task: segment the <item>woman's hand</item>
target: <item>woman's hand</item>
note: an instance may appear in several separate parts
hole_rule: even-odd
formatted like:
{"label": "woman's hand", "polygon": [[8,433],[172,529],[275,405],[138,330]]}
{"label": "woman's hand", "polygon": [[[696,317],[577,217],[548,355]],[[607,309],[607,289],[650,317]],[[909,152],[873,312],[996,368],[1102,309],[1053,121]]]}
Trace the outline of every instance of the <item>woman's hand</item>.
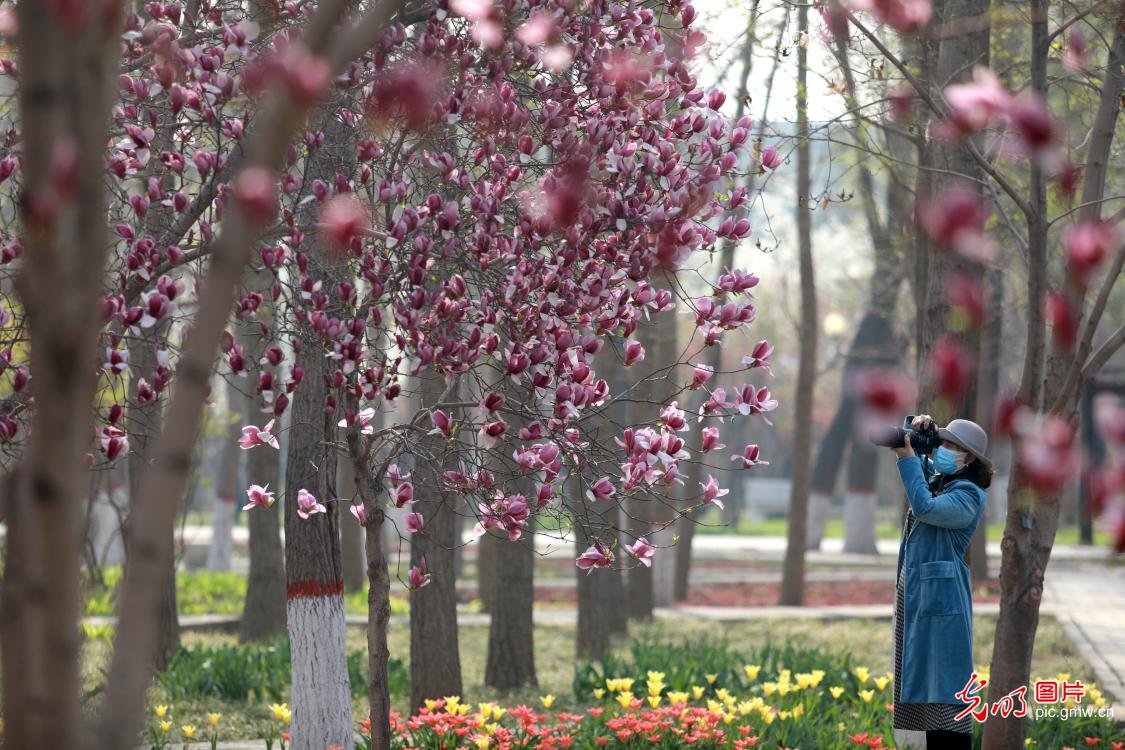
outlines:
{"label": "woman's hand", "polygon": [[927,428],[933,421],[930,415],[918,415],[911,421],[911,429],[917,431],[921,431]]}
{"label": "woman's hand", "polygon": [[904,441],[904,445],[900,447],[890,449],[900,458],[904,458],[916,455],[915,454],[912,448],[909,438],[907,437]]}

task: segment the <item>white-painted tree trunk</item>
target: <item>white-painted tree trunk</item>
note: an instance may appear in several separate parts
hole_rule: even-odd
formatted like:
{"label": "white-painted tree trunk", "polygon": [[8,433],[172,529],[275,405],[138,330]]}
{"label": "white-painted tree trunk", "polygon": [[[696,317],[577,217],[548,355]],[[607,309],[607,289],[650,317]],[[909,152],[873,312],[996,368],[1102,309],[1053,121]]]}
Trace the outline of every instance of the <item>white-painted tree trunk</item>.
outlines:
{"label": "white-painted tree trunk", "polygon": [[875,515],[877,496],[874,492],[858,492],[850,491],[845,494],[844,513],[845,530],[844,551],[849,553],[868,554],[877,554],[875,527]]}
{"label": "white-painted tree trunk", "polygon": [[664,554],[656,554],[653,559],[653,601],[655,607],[671,607],[674,603],[674,581],[675,555],[673,547],[673,539],[675,535],[675,526],[673,525],[650,534],[650,541]]}
{"label": "white-painted tree trunk", "polygon": [[351,708],[351,696],[347,665],[345,608],[342,595],[297,597],[287,601],[287,623],[292,649],[292,717],[290,750],[324,750],[330,744],[349,750],[354,749],[354,732]]}
{"label": "white-painted tree trunk", "polygon": [[806,550],[820,550],[827,522],[831,513],[831,505],[832,499],[828,494],[812,491],[809,496],[808,515],[806,529]]}
{"label": "white-painted tree trunk", "polygon": [[232,549],[232,536],[234,521],[234,498],[225,498],[216,494],[213,499],[212,506],[212,534],[211,541],[208,551],[208,570],[212,572],[229,571],[231,567]]}

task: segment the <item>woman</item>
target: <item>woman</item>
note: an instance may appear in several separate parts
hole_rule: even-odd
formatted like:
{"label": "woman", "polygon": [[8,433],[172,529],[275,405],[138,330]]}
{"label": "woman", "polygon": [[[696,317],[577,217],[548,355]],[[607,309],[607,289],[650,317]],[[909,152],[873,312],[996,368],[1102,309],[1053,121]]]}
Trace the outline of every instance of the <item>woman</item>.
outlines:
{"label": "woman", "polygon": [[[915,455],[908,439],[903,447],[891,449],[899,456],[897,466],[909,503],[898,558],[895,616],[894,734],[897,748],[956,750],[971,748],[972,716],[953,718],[970,704],[956,697],[972,676],[972,603],[968,564],[962,559],[986,508],[986,493],[993,471],[987,455],[987,435],[975,422],[959,419],[938,430],[942,445],[934,451],[932,461]],[[914,431],[925,430],[933,420],[923,414],[912,421]]]}

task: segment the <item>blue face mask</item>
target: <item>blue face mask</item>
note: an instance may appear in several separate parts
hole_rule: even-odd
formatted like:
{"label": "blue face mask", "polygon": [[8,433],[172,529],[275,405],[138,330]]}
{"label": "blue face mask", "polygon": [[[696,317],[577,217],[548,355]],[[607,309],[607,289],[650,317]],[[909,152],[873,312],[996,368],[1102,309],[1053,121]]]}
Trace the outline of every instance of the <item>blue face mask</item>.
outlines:
{"label": "blue face mask", "polygon": [[932,460],[935,468],[938,472],[944,475],[948,475],[955,474],[963,468],[965,459],[968,457],[964,452],[954,451],[942,446],[934,451]]}

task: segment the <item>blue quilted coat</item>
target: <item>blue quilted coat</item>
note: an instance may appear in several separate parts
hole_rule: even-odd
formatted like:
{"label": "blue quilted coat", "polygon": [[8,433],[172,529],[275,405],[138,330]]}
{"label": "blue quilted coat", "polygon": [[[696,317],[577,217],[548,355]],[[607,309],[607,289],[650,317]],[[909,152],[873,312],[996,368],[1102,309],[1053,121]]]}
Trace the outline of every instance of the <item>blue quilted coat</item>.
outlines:
{"label": "blue quilted coat", "polygon": [[902,670],[899,700],[904,703],[962,703],[955,694],[963,688],[973,672],[972,602],[969,565],[964,560],[964,554],[986,508],[986,491],[967,479],[948,480],[937,495],[931,494],[918,455],[897,460],[897,467],[916,520],[906,543],[899,547],[898,570],[906,566],[904,588]]}

